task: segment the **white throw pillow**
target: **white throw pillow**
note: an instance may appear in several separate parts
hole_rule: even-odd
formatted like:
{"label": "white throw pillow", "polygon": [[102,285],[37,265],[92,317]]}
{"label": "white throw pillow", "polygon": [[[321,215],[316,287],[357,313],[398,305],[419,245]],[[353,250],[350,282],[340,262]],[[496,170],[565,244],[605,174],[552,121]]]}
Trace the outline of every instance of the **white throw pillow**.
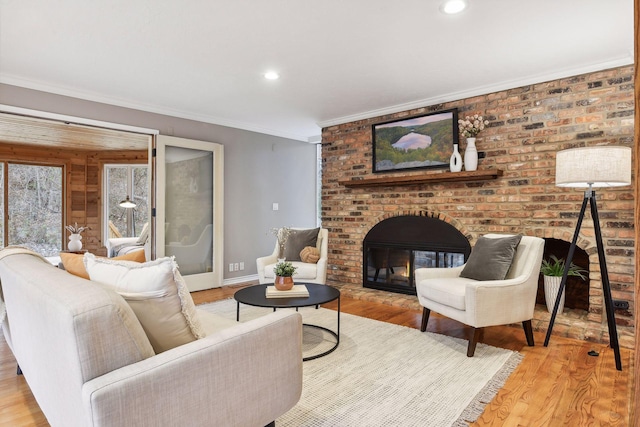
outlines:
{"label": "white throw pillow", "polygon": [[205,333],[198,319],[194,303],[173,257],[167,257],[144,263],[125,261],[115,261],[111,259],[95,257],[92,253],[86,253],[84,257],[85,266],[91,280],[106,285],[123,296],[133,310],[146,333],[155,351],[159,353],[204,337]]}

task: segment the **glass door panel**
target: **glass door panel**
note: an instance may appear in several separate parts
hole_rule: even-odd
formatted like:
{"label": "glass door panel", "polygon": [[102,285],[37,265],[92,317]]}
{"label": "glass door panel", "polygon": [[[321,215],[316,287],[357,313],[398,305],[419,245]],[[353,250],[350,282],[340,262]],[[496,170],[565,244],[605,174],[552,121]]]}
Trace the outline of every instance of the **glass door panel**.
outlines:
{"label": "glass door panel", "polygon": [[157,236],[156,249],[158,256],[174,256],[180,271],[191,291],[222,286],[222,145],[169,137],[158,136],[157,159],[158,182],[157,191]]}

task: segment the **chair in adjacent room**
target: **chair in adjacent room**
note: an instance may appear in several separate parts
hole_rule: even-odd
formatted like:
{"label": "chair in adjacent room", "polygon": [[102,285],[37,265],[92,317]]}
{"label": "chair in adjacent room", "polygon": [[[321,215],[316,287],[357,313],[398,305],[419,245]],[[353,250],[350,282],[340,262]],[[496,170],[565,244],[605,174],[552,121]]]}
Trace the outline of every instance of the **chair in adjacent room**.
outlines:
{"label": "chair in adjacent room", "polygon": [[522,322],[528,345],[533,347],[534,343],[531,320],[533,316],[544,247],[544,240],[538,237],[489,234],[479,238],[465,265],[453,268],[420,268],[415,271],[417,296],[423,308],[421,331],[425,332],[431,310],[472,327],[473,333],[467,347],[467,357],[473,357],[482,328],[489,326],[502,325]]}

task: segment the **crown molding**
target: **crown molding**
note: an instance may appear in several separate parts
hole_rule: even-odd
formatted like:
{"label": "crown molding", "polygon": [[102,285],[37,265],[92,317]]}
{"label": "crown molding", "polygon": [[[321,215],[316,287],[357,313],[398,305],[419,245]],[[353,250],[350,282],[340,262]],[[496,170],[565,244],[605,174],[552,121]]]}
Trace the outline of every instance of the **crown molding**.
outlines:
{"label": "crown molding", "polygon": [[294,133],[284,132],[269,128],[258,126],[251,123],[237,121],[216,117],[165,107],[133,102],[100,94],[82,91],[35,81],[14,76],[0,73],[0,83],[79,99],[89,101],[147,112],[164,115],[216,125],[254,132],[289,139],[306,142],[310,142],[311,137]]}
{"label": "crown molding", "polygon": [[500,84],[483,86],[464,91],[454,92],[411,102],[369,111],[347,116],[339,117],[316,123],[320,128],[324,128],[357,121],[405,111],[409,110],[478,96],[502,91],[524,86],[541,83],[598,71],[634,64],[634,58],[631,53],[619,58],[604,62],[576,68],[567,69],[555,72],[506,81]]}

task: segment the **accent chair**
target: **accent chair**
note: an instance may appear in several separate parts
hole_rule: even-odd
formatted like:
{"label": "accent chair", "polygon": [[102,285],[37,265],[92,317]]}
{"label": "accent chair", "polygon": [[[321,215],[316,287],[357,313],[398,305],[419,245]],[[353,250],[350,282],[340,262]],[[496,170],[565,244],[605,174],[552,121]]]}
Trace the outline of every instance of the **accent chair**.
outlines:
{"label": "accent chair", "polygon": [[465,265],[453,268],[420,268],[415,271],[417,296],[423,308],[421,331],[425,332],[431,310],[472,327],[474,332],[468,344],[467,357],[473,357],[482,328],[490,326],[510,324],[522,322],[528,345],[533,347],[534,341],[531,320],[533,316],[539,277],[544,247],[544,240],[538,237],[489,234],[479,238]]}

